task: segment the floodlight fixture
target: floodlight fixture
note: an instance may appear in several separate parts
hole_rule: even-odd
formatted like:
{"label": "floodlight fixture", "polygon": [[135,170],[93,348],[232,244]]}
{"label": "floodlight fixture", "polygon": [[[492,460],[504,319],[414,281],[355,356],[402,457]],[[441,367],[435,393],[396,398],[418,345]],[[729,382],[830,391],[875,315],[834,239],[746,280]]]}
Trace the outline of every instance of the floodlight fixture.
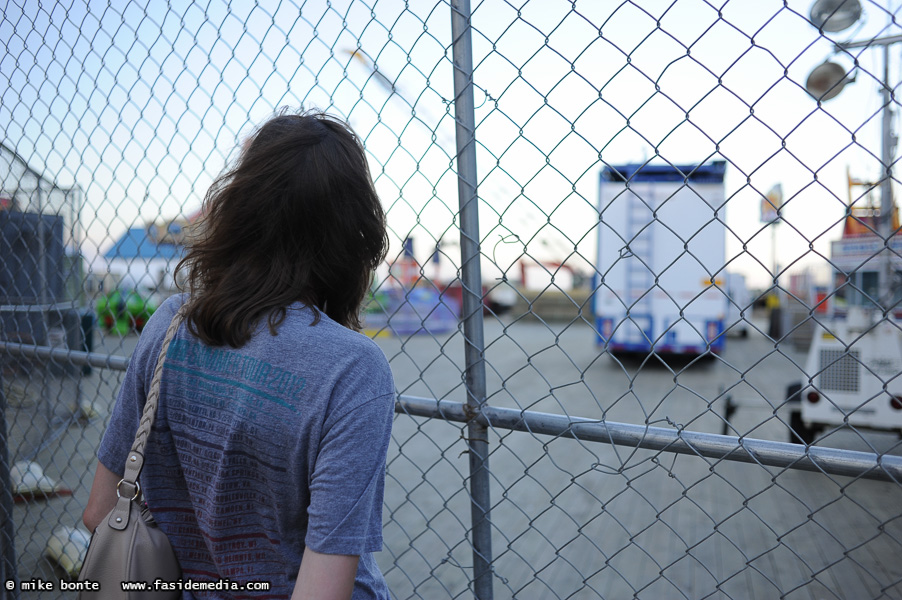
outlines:
{"label": "floodlight fixture", "polygon": [[806,89],[812,97],[819,101],[827,101],[837,96],[846,84],[854,81],[854,78],[848,76],[845,70],[841,65],[830,61],[826,61],[813,70],[808,77],[805,85]]}
{"label": "floodlight fixture", "polygon": [[810,22],[819,29],[828,32],[840,32],[850,27],[858,21],[861,16],[862,9],[859,0],[817,0],[813,5],[809,14]]}

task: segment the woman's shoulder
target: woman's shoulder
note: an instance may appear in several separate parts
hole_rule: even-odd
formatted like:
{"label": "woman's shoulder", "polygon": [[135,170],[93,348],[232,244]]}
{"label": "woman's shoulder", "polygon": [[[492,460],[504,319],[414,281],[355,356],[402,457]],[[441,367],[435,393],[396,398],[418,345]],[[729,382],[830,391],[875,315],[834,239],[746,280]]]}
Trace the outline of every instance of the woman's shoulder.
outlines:
{"label": "woman's shoulder", "polygon": [[325,315],[321,315],[320,322],[310,328],[314,330],[324,338],[331,340],[337,351],[343,351],[354,356],[357,360],[368,359],[387,363],[384,353],[374,340],[362,333],[350,329],[339,324]]}
{"label": "woman's shoulder", "polygon": [[[334,373],[341,373],[347,376],[357,373],[367,373],[369,377],[381,380],[391,378],[391,372],[388,360],[382,350],[374,340],[363,334],[347,328],[321,313],[318,321],[314,324],[312,318],[300,319],[294,323],[290,330],[289,336],[298,335],[295,339],[306,351],[303,359],[306,363],[315,362],[322,368]],[[289,343],[290,338],[286,338],[283,343]],[[282,337],[281,330],[278,337]]]}
{"label": "woman's shoulder", "polygon": [[179,294],[165,299],[149,318],[141,333],[141,340],[146,344],[160,346],[166,331],[172,319],[185,300],[185,294]]}
{"label": "woman's shoulder", "polygon": [[155,311],[148,322],[152,320],[158,323],[164,320],[168,327],[168,324],[179,309],[187,300],[187,293],[180,293],[166,298]]}
{"label": "woman's shoulder", "polygon": [[148,380],[154,369],[166,332],[172,319],[185,300],[185,294],[180,294],[165,299],[149,318],[142,331],[130,360],[130,367],[143,369]]}

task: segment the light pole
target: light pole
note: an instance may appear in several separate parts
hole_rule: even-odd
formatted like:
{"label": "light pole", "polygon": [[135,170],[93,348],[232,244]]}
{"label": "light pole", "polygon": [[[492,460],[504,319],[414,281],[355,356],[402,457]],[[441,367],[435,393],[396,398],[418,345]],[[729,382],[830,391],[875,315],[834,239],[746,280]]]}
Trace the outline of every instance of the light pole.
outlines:
{"label": "light pole", "polygon": [[[885,311],[891,307],[893,301],[891,248],[893,235],[892,220],[894,205],[892,185],[893,159],[896,139],[892,131],[893,111],[891,107],[893,96],[889,80],[889,46],[902,42],[902,35],[851,42],[837,43],[834,47],[837,52],[846,51],[857,48],[868,48],[881,45],[883,50],[881,144],[881,162],[884,170],[880,180],[880,211],[877,230],[879,237],[883,239],[884,245],[877,253],[882,256],[878,281],[878,297],[881,307]],[[854,24],[860,16],[861,11],[857,0],[818,0],[811,9],[811,22],[825,31],[840,31]],[[854,79],[847,76],[844,69],[835,63],[827,61],[813,70],[806,83],[806,90],[821,103],[838,95],[846,83],[851,83]]]}
{"label": "light pole", "polygon": [[884,310],[890,308],[893,300],[892,277],[892,260],[890,250],[894,233],[892,227],[892,217],[894,210],[894,202],[892,186],[893,156],[896,139],[892,131],[892,122],[893,112],[891,108],[892,92],[889,82],[889,46],[902,41],[902,35],[883,38],[835,45],[838,49],[845,50],[876,45],[882,46],[883,54],[881,161],[884,168],[880,181],[880,212],[878,224],[878,234],[884,241],[882,252],[881,271],[879,279],[879,299]]}

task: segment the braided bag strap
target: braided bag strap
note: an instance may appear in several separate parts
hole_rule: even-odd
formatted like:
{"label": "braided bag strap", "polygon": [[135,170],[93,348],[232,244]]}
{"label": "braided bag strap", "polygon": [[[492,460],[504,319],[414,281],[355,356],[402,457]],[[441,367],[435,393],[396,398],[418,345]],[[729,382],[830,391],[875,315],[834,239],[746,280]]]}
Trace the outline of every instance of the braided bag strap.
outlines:
{"label": "braided bag strap", "polygon": [[160,384],[166,355],[170,344],[187,310],[187,305],[182,305],[174,316],[166,332],[153,375],[143,411],[136,434],[135,440],[126,462],[125,475],[120,483],[129,483],[137,489],[136,482],[143,466],[144,450],[153,424],[155,419],[160,397]]}
{"label": "braided bag strap", "polygon": [[143,413],[137,431],[135,441],[132,447],[132,452],[138,452],[142,454],[155,419],[160,397],[160,386],[165,359],[169,346],[184,316],[184,304],[173,318],[166,332],[153,375],[149,392],[147,396]]}

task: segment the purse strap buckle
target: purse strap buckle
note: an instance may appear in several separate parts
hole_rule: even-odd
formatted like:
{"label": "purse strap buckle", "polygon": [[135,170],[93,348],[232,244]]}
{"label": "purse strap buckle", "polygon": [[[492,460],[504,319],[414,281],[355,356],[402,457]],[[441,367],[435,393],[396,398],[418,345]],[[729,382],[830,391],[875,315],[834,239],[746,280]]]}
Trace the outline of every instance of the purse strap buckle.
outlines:
{"label": "purse strap buckle", "polygon": [[141,490],[140,485],[137,481],[133,482],[127,482],[124,478],[117,483],[116,492],[118,499],[123,497],[120,492],[120,487],[123,483],[127,483],[131,485],[134,485],[135,489],[134,495],[129,500],[136,500],[140,496]]}

